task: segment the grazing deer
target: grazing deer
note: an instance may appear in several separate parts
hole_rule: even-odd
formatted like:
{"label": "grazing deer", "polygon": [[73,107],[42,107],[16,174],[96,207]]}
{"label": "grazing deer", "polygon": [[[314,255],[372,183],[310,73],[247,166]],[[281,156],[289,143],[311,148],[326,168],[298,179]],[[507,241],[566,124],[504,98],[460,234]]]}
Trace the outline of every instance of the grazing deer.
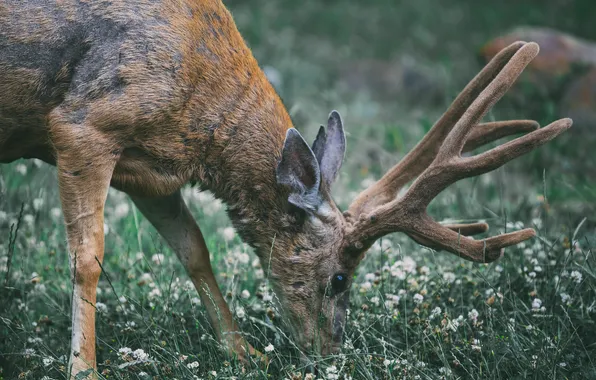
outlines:
{"label": "grazing deer", "polygon": [[[490,262],[500,257],[502,249],[535,236],[531,228],[478,241],[463,236],[487,230],[487,224],[443,225],[432,220],[424,211],[431,200],[452,182],[487,172],[547,142],[571,126],[571,120],[565,118],[540,129],[534,121],[480,122],[489,109],[500,99],[539,50],[535,43],[516,42],[503,50],[477,75],[419,144],[381,179],[358,196],[346,212],[341,212],[330,196],[330,188],[339,172],[347,143],[339,113],[331,112],[326,129],[322,127],[311,149],[291,123],[289,115],[237,30],[231,16],[220,1],[203,0],[34,2],[0,1],[0,163],[33,156],[56,166],[68,239],[73,280],[71,376],[95,367],[95,314],[96,290],[104,252],[103,213],[109,185],[126,192],[176,253],[194,283],[214,328],[227,350],[242,357],[257,353],[242,337],[214,278],[204,237],[180,195],[180,187],[193,180],[228,204],[228,214],[240,236],[269,268],[271,281],[297,343],[305,353],[329,354],[339,349],[353,273],[367,250],[380,237],[400,230],[424,246],[448,251],[474,262]],[[483,153],[464,157],[460,154],[497,139],[522,132],[530,133]],[[398,190],[414,180],[403,196],[397,198]]]}

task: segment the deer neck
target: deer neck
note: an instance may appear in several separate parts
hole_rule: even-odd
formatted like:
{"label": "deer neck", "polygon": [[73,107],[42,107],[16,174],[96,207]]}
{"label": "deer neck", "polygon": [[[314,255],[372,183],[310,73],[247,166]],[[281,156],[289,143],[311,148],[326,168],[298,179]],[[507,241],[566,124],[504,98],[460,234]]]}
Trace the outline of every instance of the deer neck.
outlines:
{"label": "deer neck", "polygon": [[292,127],[291,120],[280,99],[262,73],[260,71],[254,80],[250,83],[242,94],[235,94],[234,107],[230,108],[218,119],[218,123],[201,123],[208,136],[201,141],[207,144],[200,149],[202,153],[195,178],[202,188],[210,190],[227,205],[228,214],[234,226],[245,243],[251,245],[259,256],[269,253],[271,245],[275,238],[290,222],[286,212],[287,194],[278,185],[276,179],[276,168],[280,159],[287,129]]}

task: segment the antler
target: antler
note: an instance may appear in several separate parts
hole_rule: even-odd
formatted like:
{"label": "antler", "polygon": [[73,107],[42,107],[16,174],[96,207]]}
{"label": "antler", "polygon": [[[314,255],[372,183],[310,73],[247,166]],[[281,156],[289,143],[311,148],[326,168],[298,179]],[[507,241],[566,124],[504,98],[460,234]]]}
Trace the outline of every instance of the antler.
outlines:
{"label": "antler", "polygon": [[[398,231],[404,232],[422,245],[449,251],[471,261],[489,262],[499,258],[502,248],[519,243],[535,235],[534,229],[527,229],[481,240],[476,240],[464,236],[486,231],[489,227],[483,223],[456,225],[442,225],[431,219],[426,212],[427,204],[449,185],[461,179],[475,176],[491,171],[549,141],[570,127],[573,122],[569,119],[561,119],[539,130],[537,122],[525,120],[518,120],[478,124],[491,107],[502,97],[533,58],[538,54],[539,48],[536,43],[517,42],[502,50],[466,87],[454,101],[447,111],[412,151],[377,182],[359,195],[350,206],[345,216],[352,222],[353,230],[346,238],[347,252],[361,252],[381,236]],[[483,153],[469,157],[461,157],[462,153],[503,137],[524,132],[529,133]],[[396,198],[399,189],[418,176],[402,198]]]}

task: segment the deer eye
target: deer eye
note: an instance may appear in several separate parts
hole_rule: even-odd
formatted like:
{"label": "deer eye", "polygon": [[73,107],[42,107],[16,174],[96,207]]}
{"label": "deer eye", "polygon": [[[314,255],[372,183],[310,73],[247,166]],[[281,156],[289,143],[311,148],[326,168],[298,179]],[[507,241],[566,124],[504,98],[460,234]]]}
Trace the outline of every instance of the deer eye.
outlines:
{"label": "deer eye", "polygon": [[338,273],[334,274],[331,280],[331,286],[334,294],[337,294],[342,292],[346,290],[348,283],[348,278],[346,274],[344,273]]}

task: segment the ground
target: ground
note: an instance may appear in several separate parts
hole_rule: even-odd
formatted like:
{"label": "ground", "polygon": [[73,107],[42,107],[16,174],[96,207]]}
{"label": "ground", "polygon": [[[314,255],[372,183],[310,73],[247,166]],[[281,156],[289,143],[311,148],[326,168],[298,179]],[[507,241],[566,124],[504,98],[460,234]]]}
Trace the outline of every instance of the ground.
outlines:
{"label": "ground", "polygon": [[[594,158],[590,153],[594,140],[593,126],[574,126],[566,135],[491,174],[458,183],[440,195],[428,210],[436,219],[485,220],[491,225],[490,235],[532,226],[538,237],[505,251],[503,259],[488,265],[473,264],[443,252],[429,251],[397,233],[375,244],[360,267],[353,286],[344,347],[339,355],[318,360],[319,378],[361,379],[596,378],[596,239]],[[348,152],[334,196],[344,209],[355,194],[380,176],[411,149],[469,79],[482,67],[477,52],[486,41],[519,25],[551,26],[596,41],[596,32],[590,19],[591,1],[503,2],[489,6],[470,1],[417,1],[397,5],[386,1],[226,1],[243,35],[282,96],[298,129],[311,141],[332,108],[341,111],[348,134]],[[98,292],[98,370],[105,379],[191,378],[299,378],[304,371],[290,337],[277,327],[280,313],[271,302],[273,296],[253,253],[239,240],[225,214],[225,205],[189,186],[183,192],[205,235],[219,283],[250,342],[271,359],[269,366],[242,366],[220,352],[202,305],[175,256],[124,194],[111,190],[106,211],[106,255]],[[0,167],[0,379],[62,379],[69,349],[71,284],[54,168],[37,161],[22,161]],[[544,124],[558,117],[558,94],[524,78],[486,119],[533,118]]]}

